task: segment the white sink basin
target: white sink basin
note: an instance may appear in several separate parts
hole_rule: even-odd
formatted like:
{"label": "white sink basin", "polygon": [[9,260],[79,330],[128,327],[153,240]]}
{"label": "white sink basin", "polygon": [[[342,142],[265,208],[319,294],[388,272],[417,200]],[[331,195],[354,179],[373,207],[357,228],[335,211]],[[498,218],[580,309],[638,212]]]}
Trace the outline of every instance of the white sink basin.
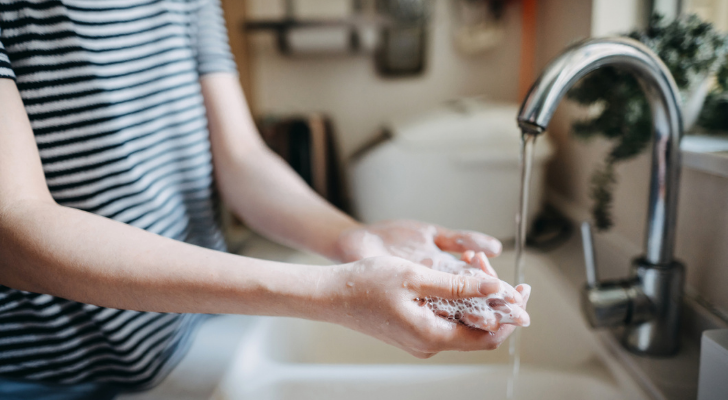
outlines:
{"label": "white sink basin", "polygon": [[[357,400],[450,399],[506,399],[506,384],[510,371],[506,366],[450,366],[432,367],[388,365],[348,366],[316,365],[301,369],[287,370],[283,368],[276,374],[249,382],[246,390],[226,397],[231,398],[269,400],[284,400],[288,399],[307,400],[338,399]],[[617,387],[592,376],[554,371],[523,370],[520,376],[517,398],[522,399],[558,400],[570,399],[620,400],[625,398]]]}
{"label": "white sink basin", "polygon": [[[260,317],[247,335],[213,398],[218,399],[318,399],[415,399],[419,400],[451,398],[474,399],[506,399],[506,381],[510,375],[508,348],[507,344],[494,351],[468,352],[445,352],[427,360],[419,360],[403,351],[364,335],[336,325],[295,319]],[[579,312],[577,292],[563,280],[544,256],[528,255],[527,260],[527,281],[534,287],[528,307],[532,324],[523,330],[521,345],[522,368],[516,386],[517,399],[646,399],[643,393],[586,326]],[[513,274],[513,253],[506,253],[492,262],[495,268],[507,281]],[[302,255],[288,261],[303,263],[318,263]]]}

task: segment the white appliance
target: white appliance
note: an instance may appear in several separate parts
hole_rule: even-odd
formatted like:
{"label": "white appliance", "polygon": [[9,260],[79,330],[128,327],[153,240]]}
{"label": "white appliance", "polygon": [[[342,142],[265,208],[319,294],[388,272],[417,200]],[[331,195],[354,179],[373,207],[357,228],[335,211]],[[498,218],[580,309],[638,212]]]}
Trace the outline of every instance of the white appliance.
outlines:
{"label": "white appliance", "polygon": [[[520,149],[520,132],[516,122],[518,106],[514,104],[490,103],[475,99],[464,99],[453,102],[421,115],[393,121],[384,128],[390,138],[352,160],[350,171],[353,211],[364,223],[397,218],[417,219],[453,228],[482,231],[503,240],[515,238],[515,217],[520,187],[519,167]],[[533,168],[529,213],[532,218],[541,206],[544,181],[544,164],[553,151],[545,137],[539,137],[536,145]]]}

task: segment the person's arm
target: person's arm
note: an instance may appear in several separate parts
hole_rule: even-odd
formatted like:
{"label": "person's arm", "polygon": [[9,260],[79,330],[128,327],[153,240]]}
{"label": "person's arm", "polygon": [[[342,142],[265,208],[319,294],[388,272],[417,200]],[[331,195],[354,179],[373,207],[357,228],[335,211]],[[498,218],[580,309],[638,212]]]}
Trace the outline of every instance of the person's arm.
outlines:
{"label": "person's arm", "polygon": [[0,283],[13,288],[52,295],[101,306],[149,311],[177,312],[305,315],[301,305],[304,299],[311,301],[311,293],[303,283],[315,284],[320,275],[316,268],[299,267],[230,255],[178,242],[114,221],[75,209],[59,206],[51,197],[45,182],[38,152],[25,110],[14,83],[8,79],[0,79],[0,206]]}
{"label": "person's arm", "polygon": [[[444,251],[460,252],[479,251],[492,258],[500,253],[501,245],[498,240],[478,232],[456,231],[433,225],[414,221],[393,221],[367,226],[360,224],[328,203],[317,194],[279,157],[264,144],[257,131],[236,76],[231,73],[220,72],[203,75],[201,82],[209,126],[216,180],[224,202],[253,229],[275,240],[296,248],[314,251],[336,261],[353,261],[371,256],[394,255],[425,265],[450,264],[450,270],[464,265]],[[367,241],[365,237],[377,237],[379,242]]]}
{"label": "person's arm", "polygon": [[[354,263],[327,267],[304,266],[263,261],[214,251],[175,241],[117,222],[55,203],[46,186],[38,152],[26,113],[14,82],[8,79],[0,79],[0,229],[0,284],[16,289],[48,294],[76,301],[108,307],[146,311],[174,312],[259,314],[300,317],[337,323],[359,330],[420,356],[448,349],[469,350],[493,348],[505,339],[513,327],[502,327],[495,335],[475,331],[442,319],[417,303],[415,299],[430,296],[449,298],[475,297],[495,293],[503,286],[497,279],[464,277],[431,270],[395,257],[371,258]],[[508,289],[509,300],[516,305],[526,306],[520,293]]]}
{"label": "person's arm", "polygon": [[342,258],[336,244],[341,231],[360,226],[357,222],[328,203],[311,189],[281,158],[270,150],[263,142],[257,131],[236,76],[230,73],[213,73],[202,76],[201,82],[209,126],[216,181],[224,203],[255,230],[277,241],[292,247],[313,251],[340,262]]}

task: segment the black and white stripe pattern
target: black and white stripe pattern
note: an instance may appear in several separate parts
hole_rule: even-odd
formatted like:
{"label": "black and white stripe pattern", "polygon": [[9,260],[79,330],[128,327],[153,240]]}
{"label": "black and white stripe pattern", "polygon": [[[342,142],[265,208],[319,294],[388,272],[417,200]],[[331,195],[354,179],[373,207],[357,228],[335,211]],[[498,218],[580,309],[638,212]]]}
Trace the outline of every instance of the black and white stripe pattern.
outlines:
{"label": "black and white stripe pattern", "polygon": [[[33,128],[49,189],[57,203],[84,210],[171,238],[222,251],[225,245],[216,222],[210,146],[199,80],[200,74],[235,71],[218,0],[0,0],[0,78],[15,79]],[[200,316],[138,312],[103,308],[0,286],[0,376],[66,383],[95,381],[140,386],[153,384],[173,362]]]}

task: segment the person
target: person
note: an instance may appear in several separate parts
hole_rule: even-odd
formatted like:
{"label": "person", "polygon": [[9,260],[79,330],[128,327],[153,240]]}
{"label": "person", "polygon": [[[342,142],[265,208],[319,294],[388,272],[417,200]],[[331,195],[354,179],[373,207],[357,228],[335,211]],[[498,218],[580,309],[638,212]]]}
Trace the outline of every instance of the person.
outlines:
{"label": "person", "polygon": [[[217,0],[0,0],[0,361],[0,398],[113,398],[119,391],[145,389],[159,382],[183,355],[191,333],[207,314],[220,313],[298,317],[340,324],[378,338],[423,359],[443,350],[495,349],[513,330],[513,326],[502,326],[494,335],[437,317],[417,299],[432,297],[455,299],[487,296],[504,287],[494,275],[484,277],[450,274],[429,267],[464,268],[468,265],[445,252],[475,251],[491,258],[501,252],[500,242],[484,234],[451,230],[415,221],[392,221],[363,226],[321,199],[261,141],[246,104],[227,42],[223,16]],[[218,196],[254,230],[286,245],[319,253],[339,263],[329,267],[285,264],[226,253],[215,206]],[[522,286],[507,292],[508,301],[525,308],[529,288]]]}

